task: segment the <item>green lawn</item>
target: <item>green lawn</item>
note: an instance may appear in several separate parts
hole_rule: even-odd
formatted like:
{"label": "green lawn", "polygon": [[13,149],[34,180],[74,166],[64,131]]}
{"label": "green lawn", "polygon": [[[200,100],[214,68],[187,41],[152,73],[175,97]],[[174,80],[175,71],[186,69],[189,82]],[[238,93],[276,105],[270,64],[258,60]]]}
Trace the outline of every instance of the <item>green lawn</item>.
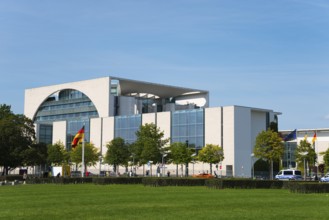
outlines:
{"label": "green lawn", "polygon": [[4,186],[0,187],[0,219],[125,219],[218,219],[274,219],[278,220],[293,219],[329,219],[329,194],[294,194],[286,190],[238,190],[231,189],[219,190],[209,189],[205,187],[145,187],[141,185],[96,185],[90,184],[68,185],[58,185],[47,184],[43,185],[32,185]]}

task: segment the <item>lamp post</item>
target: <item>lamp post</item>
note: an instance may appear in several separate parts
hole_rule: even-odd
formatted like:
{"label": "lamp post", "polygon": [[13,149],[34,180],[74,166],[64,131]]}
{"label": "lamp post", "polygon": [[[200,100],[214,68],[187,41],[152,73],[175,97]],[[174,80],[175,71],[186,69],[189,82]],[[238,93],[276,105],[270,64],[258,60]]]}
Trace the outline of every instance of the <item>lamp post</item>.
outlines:
{"label": "lamp post", "polygon": [[303,160],[304,162],[304,180],[306,180],[306,154],[307,156],[308,152],[302,152],[300,154],[305,157],[304,158]]}
{"label": "lamp post", "polygon": [[154,103],[153,102],[152,107],[154,107],[155,117],[155,124],[157,127],[157,105],[158,104]]}
{"label": "lamp post", "polygon": [[[185,174],[185,175],[187,178],[189,173],[188,170],[188,163],[186,163]],[[187,139],[186,141],[186,146],[187,150],[189,146],[189,142]]]}
{"label": "lamp post", "polygon": [[193,158],[193,174],[191,175],[194,175],[194,169],[195,159],[196,153],[195,153],[191,155]]}
{"label": "lamp post", "polygon": [[162,156],[162,176],[163,178],[165,174],[163,173],[165,172],[164,159],[167,155],[168,154],[163,153]]}

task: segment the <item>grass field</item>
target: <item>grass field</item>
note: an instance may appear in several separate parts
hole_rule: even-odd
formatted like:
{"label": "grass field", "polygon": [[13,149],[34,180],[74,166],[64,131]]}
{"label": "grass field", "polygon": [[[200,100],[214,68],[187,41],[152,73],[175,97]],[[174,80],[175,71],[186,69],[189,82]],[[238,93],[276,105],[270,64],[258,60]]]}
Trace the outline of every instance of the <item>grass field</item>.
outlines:
{"label": "grass field", "polygon": [[95,185],[91,184],[69,185],[25,185],[0,187],[0,219],[145,219],[236,219],[274,219],[278,220],[289,219],[310,219],[314,220],[329,219],[329,194],[294,194],[286,190],[242,190],[234,189],[216,190],[203,187],[145,187],[141,185]]}

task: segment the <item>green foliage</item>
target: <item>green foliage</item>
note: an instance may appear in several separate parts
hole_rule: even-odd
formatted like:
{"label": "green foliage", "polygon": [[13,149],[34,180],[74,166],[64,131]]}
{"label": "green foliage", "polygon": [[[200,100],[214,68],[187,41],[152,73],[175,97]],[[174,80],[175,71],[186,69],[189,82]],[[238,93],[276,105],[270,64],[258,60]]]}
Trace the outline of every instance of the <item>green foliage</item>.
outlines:
{"label": "green foliage", "polygon": [[309,193],[329,193],[329,184],[325,183],[318,183],[310,182],[312,183],[306,182],[295,182],[297,183],[290,184],[289,187],[290,191],[294,193],[304,193],[302,194]]}
{"label": "green foliage", "polygon": [[146,124],[141,126],[139,130],[136,133],[137,139],[133,146],[132,152],[134,153],[135,160],[139,162],[140,165],[146,164],[148,161],[152,161],[155,163],[160,163],[162,160],[162,153],[163,155],[165,149],[164,147],[169,141],[169,139],[163,139],[164,135],[164,132],[161,132],[159,128],[157,128],[155,124],[151,123],[152,124]]}
{"label": "green foliage", "polygon": [[114,165],[115,168],[118,165],[128,166],[129,157],[130,156],[128,146],[122,138],[119,137],[114,139],[111,142],[106,145],[107,149],[107,151],[104,160],[106,163]]}
{"label": "green foliage", "polygon": [[257,135],[253,153],[254,153],[255,157],[260,158],[266,160],[270,162],[270,179],[274,178],[273,177],[273,163],[274,161],[278,161],[282,158],[284,151],[284,145],[281,138],[278,133],[273,131],[270,128],[269,130],[261,132]]}
{"label": "green foliage", "polygon": [[254,148],[254,153],[255,157],[261,158],[270,161],[279,160],[282,158],[284,151],[284,146],[280,137],[278,133],[274,132],[271,130],[266,130],[268,131],[264,131],[260,132],[256,138],[256,142]]}
{"label": "green foliage", "polygon": [[304,164],[304,160],[311,165],[312,164],[314,164],[316,155],[314,148],[311,145],[307,140],[301,140],[298,146],[297,145],[296,154],[296,161],[300,164]]}
{"label": "green foliage", "polygon": [[158,187],[159,186],[205,186],[205,183],[206,179],[198,178],[143,178],[142,181],[143,185],[146,186]]}
{"label": "green foliage", "polygon": [[12,169],[17,167],[23,165],[24,155],[24,151],[28,149],[29,146],[31,146],[35,138],[35,132],[34,128],[33,121],[24,116],[25,115],[15,114],[11,111],[11,107],[3,104],[4,105],[0,105],[0,166],[4,166],[3,174],[8,174],[8,168]]}
{"label": "green foliage", "polygon": [[65,164],[67,164],[69,159],[69,155],[65,148],[64,144],[62,142],[58,141],[53,145],[48,145],[47,155],[48,154],[47,160],[49,164],[57,166]]}
{"label": "green foliage", "polygon": [[109,177],[105,178],[93,178],[93,183],[96,184],[100,185],[117,184],[142,184],[142,177]]}
{"label": "green foliage", "polygon": [[43,165],[47,164],[47,160],[48,154],[47,149],[48,149],[46,144],[44,143],[34,143],[27,149],[23,152],[23,158],[24,156],[23,163],[26,166],[32,166]]}
{"label": "green foliage", "polygon": [[199,161],[207,163],[211,164],[210,165],[210,173],[212,173],[212,164],[217,163],[224,160],[224,155],[223,148],[218,146],[219,145],[207,144],[206,146],[199,151],[198,157],[197,157]]}
{"label": "green foliage", "polygon": [[281,181],[261,180],[240,179],[210,179],[206,181],[206,186],[210,188],[223,189],[231,188],[238,189],[282,189],[285,182]]}
{"label": "green foliage", "polygon": [[325,172],[329,172],[329,147],[325,152],[321,152],[320,155],[323,155],[323,159],[325,168]]}
{"label": "green foliage", "polygon": [[[84,167],[91,166],[95,165],[96,163],[99,159],[99,153],[96,147],[91,143],[85,143],[84,150],[84,163],[85,161]],[[82,144],[78,144],[75,148],[74,147],[70,153],[70,157],[71,161],[77,164],[83,163],[82,162]]]}
{"label": "green foliage", "polygon": [[194,150],[190,148],[184,143],[176,142],[177,143],[172,143],[169,148],[170,153],[169,155],[170,161],[174,163],[175,164],[184,164],[189,163],[193,160],[192,156],[194,152]]}

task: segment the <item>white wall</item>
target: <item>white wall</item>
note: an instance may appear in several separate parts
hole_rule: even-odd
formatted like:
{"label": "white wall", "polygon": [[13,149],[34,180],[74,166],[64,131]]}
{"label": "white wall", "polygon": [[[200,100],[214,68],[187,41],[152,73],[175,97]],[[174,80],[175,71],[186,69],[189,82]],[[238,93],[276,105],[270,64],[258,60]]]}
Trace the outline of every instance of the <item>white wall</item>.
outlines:
{"label": "white wall", "polygon": [[53,136],[52,143],[54,144],[59,141],[61,141],[66,147],[66,121],[58,121],[53,123]]}
{"label": "white wall", "polygon": [[164,139],[169,138],[170,138],[171,134],[171,113],[169,112],[161,112],[157,113],[157,127],[159,127],[161,132],[162,130],[164,133]]}
{"label": "white wall", "polygon": [[24,114],[28,117],[32,119],[35,115],[37,111],[40,106],[49,96],[58,91],[66,89],[72,89],[77,90],[85,94],[94,104],[97,110],[100,117],[106,117],[109,115],[110,85],[110,77],[105,77],[101,78],[90,80],[62,84],[50,86],[35,88],[25,90]]}
{"label": "white wall", "polygon": [[235,164],[234,166],[235,160],[235,151],[234,147],[235,143],[234,134],[234,106],[230,106],[226,107],[223,107],[223,143],[224,157],[223,166],[227,171],[226,166],[231,165],[233,166],[233,175],[236,175],[234,174]]}
{"label": "white wall", "polygon": [[250,108],[242,107],[235,106],[234,111],[235,116],[234,117],[234,125],[235,153],[234,151],[235,159],[235,166],[234,170],[235,172],[235,176],[244,177],[250,177],[251,171],[251,158],[250,154],[251,144],[251,112]]}
{"label": "white wall", "polygon": [[102,143],[103,147],[103,154],[104,156],[107,150],[106,145],[111,141],[114,139],[114,117],[106,117],[108,118],[103,118],[103,136],[102,134],[103,139]]}
{"label": "white wall", "polygon": [[206,108],[205,111],[205,144],[212,144],[221,146],[221,108],[219,107],[215,108]]}
{"label": "white wall", "polygon": [[147,114],[143,114],[142,117],[142,125],[149,124],[151,123],[156,124],[156,121],[155,123],[157,115],[154,113],[145,113]]}

